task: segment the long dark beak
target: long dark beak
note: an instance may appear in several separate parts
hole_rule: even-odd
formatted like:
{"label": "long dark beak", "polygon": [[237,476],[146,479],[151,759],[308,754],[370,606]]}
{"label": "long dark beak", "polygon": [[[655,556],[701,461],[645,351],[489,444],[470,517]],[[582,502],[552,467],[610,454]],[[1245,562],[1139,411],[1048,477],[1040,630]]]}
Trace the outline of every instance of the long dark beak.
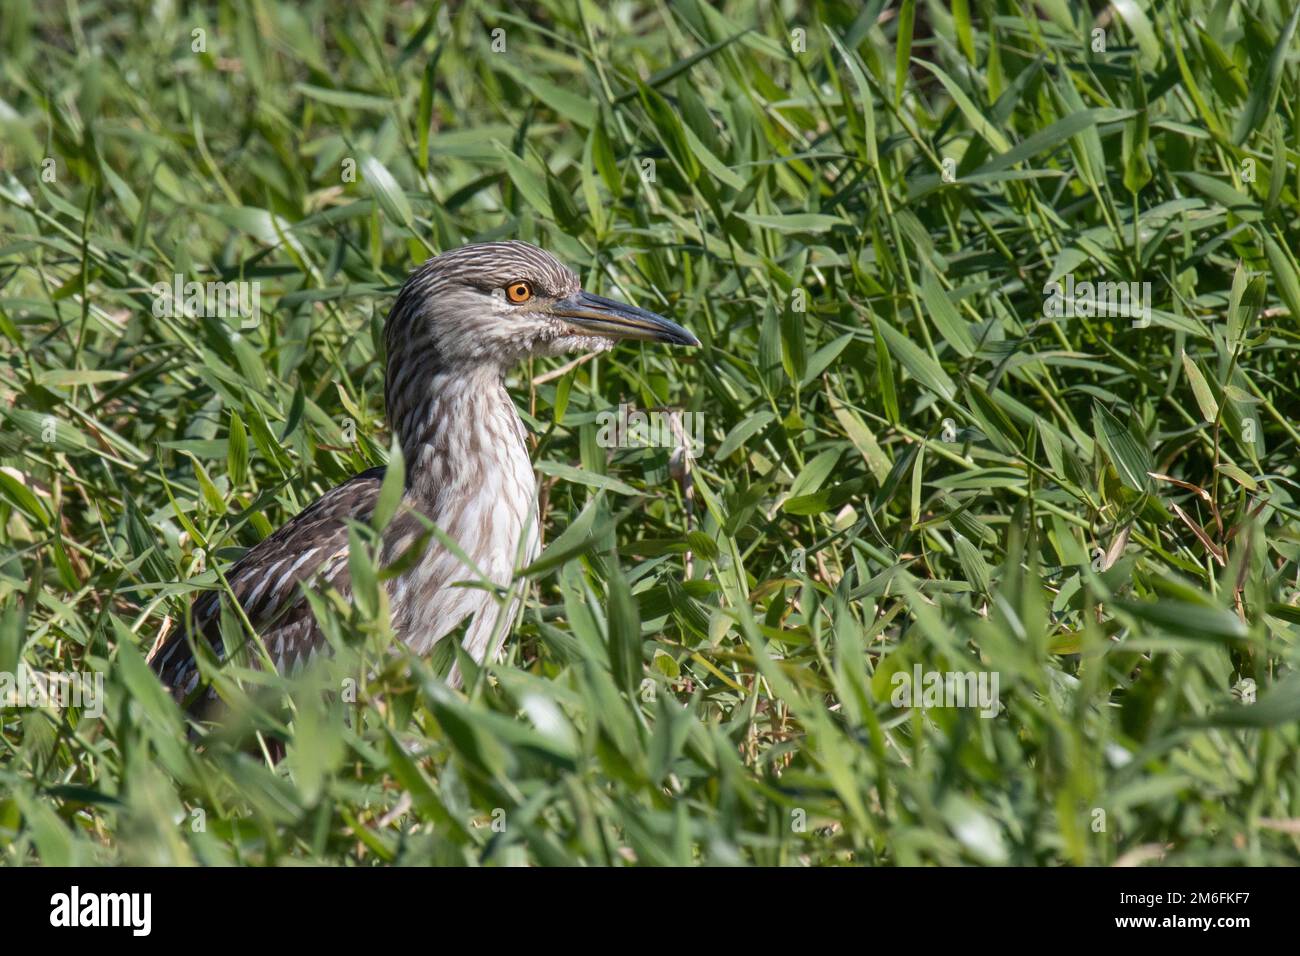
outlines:
{"label": "long dark beak", "polygon": [[581,290],[577,295],[556,302],[550,311],[555,316],[566,320],[584,333],[619,339],[635,339],[698,347],[701,343],[693,334],[681,326],[655,313]]}

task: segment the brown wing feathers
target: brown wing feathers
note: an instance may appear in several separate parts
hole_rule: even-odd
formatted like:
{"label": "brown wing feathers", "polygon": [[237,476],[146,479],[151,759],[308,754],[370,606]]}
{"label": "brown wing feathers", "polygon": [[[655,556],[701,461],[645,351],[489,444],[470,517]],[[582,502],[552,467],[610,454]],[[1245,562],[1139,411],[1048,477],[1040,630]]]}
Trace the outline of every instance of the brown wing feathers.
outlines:
{"label": "brown wing feathers", "polygon": [[[227,582],[251,624],[256,628],[278,670],[283,673],[305,663],[323,640],[301,588],[316,578],[340,590],[347,591],[347,520],[367,521],[373,511],[383,476],[383,468],[374,468],[334,488],[250,550],[227,572]],[[190,699],[199,682],[199,672],[184,626],[173,632],[150,656],[150,665],[178,700]],[[196,599],[192,607],[195,639],[206,641],[220,660],[226,657],[218,626],[224,591],[211,591]]]}

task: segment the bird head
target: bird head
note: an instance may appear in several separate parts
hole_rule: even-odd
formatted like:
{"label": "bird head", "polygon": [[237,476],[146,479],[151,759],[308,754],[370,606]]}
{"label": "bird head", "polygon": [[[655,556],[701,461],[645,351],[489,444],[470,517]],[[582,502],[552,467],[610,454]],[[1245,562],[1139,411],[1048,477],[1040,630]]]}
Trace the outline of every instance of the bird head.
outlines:
{"label": "bird head", "polygon": [[701,344],[688,330],[658,314],[582,290],[578,276],[550,254],[521,240],[468,244],[432,258],[415,271],[400,292],[386,329],[390,357],[395,349],[429,346],[442,363],[460,366],[496,365],[505,368],[528,357],[610,349],[617,340],[630,339],[693,346]]}

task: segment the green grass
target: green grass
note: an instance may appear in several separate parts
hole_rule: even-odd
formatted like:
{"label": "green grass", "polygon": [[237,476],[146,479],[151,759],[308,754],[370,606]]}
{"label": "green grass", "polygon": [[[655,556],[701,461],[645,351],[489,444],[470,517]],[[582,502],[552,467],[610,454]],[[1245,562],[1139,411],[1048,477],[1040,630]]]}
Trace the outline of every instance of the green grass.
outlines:
{"label": "green grass", "polygon": [[[602,4],[541,0],[523,7],[384,3],[0,3],[0,670],[102,672],[105,710],[0,709],[0,859],[6,863],[963,864],[1282,864],[1300,861],[1300,501],[1300,122],[1300,40],[1290,2],[1131,2],[1090,15],[1065,2],[848,3]],[[531,239],[576,266],[589,287],[670,314],[704,341],[695,353],[631,345],[574,367],[540,361],[509,380],[531,431],[543,490],[545,557],[527,573],[528,605],[506,656],[453,693],[434,676],[451,661],[389,658],[382,589],[358,548],[359,599],[315,602],[337,651],[332,662],[291,683],[238,667],[220,680],[238,715],[199,752],[143,659],[233,558],[337,482],[386,459],[379,332],[395,288],[430,253],[478,238]],[[684,481],[664,449],[603,449],[597,415],[622,403],[703,415],[705,447]],[[260,324],[155,315],[152,286],[174,277],[260,282]],[[914,668],[997,674],[1001,710],[894,707],[892,676]],[[1151,319],[1045,316],[1044,285],[1064,277],[1151,284]],[[278,767],[261,758],[258,734],[291,741]]]}

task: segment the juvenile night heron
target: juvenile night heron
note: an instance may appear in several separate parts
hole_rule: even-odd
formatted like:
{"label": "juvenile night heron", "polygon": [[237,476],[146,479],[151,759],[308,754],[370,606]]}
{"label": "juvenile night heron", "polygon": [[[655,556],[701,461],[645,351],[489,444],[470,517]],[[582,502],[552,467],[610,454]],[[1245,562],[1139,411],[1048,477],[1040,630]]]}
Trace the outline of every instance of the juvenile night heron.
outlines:
{"label": "juvenile night heron", "polygon": [[[453,539],[489,581],[508,587],[517,561],[530,562],[539,552],[537,492],[523,425],[503,384],[506,371],[527,357],[609,349],[619,338],[698,346],[692,333],[659,315],[583,291],[576,274],[545,251],[520,241],[469,244],[432,258],[410,275],[400,292],[385,325],[387,417],[405,457],[406,479],[402,505],[383,533],[380,561],[386,565],[407,552],[426,532],[426,518]],[[368,522],[378,500],[384,469],[375,467],[334,488],[246,553],[226,574],[230,588],[281,673],[294,672],[328,647],[302,590],[329,586],[349,595],[348,522]],[[426,656],[439,640],[467,619],[463,646],[478,663],[495,655],[519,611],[517,600],[504,607],[486,588],[453,586],[476,576],[435,539],[415,562],[387,583],[394,634],[415,652]],[[192,704],[213,698],[213,691],[199,692],[200,674],[186,629],[180,627],[153,650],[150,665],[178,700]],[[227,657],[218,628],[222,592],[211,591],[198,598],[193,605],[194,633],[223,660]]]}

